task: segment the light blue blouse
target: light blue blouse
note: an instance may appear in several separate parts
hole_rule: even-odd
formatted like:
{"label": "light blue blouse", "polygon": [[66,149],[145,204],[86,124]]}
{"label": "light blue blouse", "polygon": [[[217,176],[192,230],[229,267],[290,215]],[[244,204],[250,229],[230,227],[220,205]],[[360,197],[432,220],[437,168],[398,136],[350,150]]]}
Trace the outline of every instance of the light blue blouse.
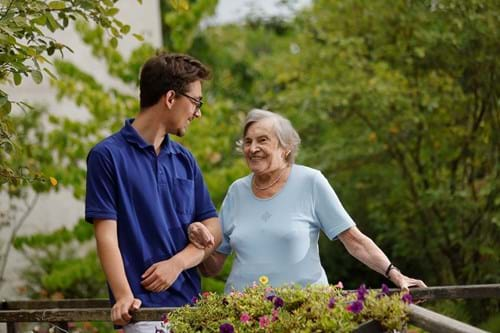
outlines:
{"label": "light blue blouse", "polygon": [[260,199],[254,195],[251,188],[253,173],[236,181],[230,187],[222,206],[220,215],[223,232],[223,242],[217,251],[227,255],[234,251],[235,258],[230,275],[226,283],[225,292],[227,293],[234,289],[241,290],[255,282],[263,275],[269,277],[269,284],[274,287],[290,284],[299,284],[303,286],[314,284],[328,284],[327,278],[320,261],[318,244],[320,229],[331,239],[332,239],[355,224],[343,207],[337,196],[325,177],[317,170],[299,165],[293,165],[288,180],[282,189],[270,199]]}

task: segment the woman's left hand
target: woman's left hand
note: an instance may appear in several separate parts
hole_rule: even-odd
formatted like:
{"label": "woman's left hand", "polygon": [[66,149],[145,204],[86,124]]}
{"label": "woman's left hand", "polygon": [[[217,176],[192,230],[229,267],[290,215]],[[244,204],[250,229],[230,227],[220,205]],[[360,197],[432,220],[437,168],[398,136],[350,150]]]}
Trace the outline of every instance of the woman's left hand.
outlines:
{"label": "woman's left hand", "polygon": [[391,281],[401,289],[405,291],[408,291],[410,287],[420,287],[424,288],[428,286],[421,280],[416,279],[408,277],[403,274],[397,270],[394,269],[389,272],[389,277]]}
{"label": "woman's left hand", "polygon": [[194,222],[188,226],[188,237],[191,243],[195,246],[200,249],[204,249],[209,248],[215,245],[214,237],[211,233],[207,227],[200,222]]}

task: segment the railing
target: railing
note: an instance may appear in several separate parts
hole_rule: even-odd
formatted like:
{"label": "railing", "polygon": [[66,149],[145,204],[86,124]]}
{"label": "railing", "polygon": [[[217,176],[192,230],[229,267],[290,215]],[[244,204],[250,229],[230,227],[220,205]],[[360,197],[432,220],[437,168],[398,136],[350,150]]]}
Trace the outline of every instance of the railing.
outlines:
{"label": "railing", "polygon": [[[110,321],[110,306],[108,300],[102,299],[79,299],[77,300],[61,300],[57,301],[47,300],[12,301],[2,301],[0,309],[0,322],[7,322],[7,333],[16,333],[16,322],[48,322],[67,330],[67,322],[102,321]],[[487,285],[447,286],[411,289],[414,301],[436,300],[443,299],[469,299],[500,298],[500,284],[491,284]],[[468,333],[480,333],[485,331],[413,304],[410,307],[410,323],[429,332]],[[133,314],[133,321],[158,320],[164,314],[176,308],[143,308]],[[381,328],[374,321],[358,327],[357,333],[381,332]]]}

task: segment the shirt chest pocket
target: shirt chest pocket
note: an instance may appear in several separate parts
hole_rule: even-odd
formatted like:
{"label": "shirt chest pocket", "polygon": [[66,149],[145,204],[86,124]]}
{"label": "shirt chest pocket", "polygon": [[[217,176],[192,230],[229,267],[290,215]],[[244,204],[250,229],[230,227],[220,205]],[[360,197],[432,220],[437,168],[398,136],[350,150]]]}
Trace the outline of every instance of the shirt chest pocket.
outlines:
{"label": "shirt chest pocket", "polygon": [[173,184],[174,186],[173,191],[174,205],[177,213],[183,216],[182,221],[186,223],[192,222],[185,219],[189,218],[193,215],[195,203],[194,202],[194,181],[189,179],[175,178]]}

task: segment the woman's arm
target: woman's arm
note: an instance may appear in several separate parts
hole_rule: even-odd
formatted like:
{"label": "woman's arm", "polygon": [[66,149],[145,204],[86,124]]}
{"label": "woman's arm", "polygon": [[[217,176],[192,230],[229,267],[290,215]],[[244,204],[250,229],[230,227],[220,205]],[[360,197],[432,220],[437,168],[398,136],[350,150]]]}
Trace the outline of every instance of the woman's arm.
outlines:
{"label": "woman's arm", "polygon": [[[365,235],[356,227],[351,227],[337,236],[350,254],[373,270],[385,275],[386,271],[391,263],[387,257],[383,252],[370,238]],[[388,276],[392,282],[402,289],[406,290],[410,287],[414,286],[421,287],[427,287],[423,281],[411,278],[404,275],[397,269],[392,269],[388,272]]]}
{"label": "woman's arm", "polygon": [[214,252],[212,255],[205,259],[198,267],[199,270],[202,275],[208,277],[212,277],[218,275],[222,269],[224,265],[227,255],[218,252]]}

